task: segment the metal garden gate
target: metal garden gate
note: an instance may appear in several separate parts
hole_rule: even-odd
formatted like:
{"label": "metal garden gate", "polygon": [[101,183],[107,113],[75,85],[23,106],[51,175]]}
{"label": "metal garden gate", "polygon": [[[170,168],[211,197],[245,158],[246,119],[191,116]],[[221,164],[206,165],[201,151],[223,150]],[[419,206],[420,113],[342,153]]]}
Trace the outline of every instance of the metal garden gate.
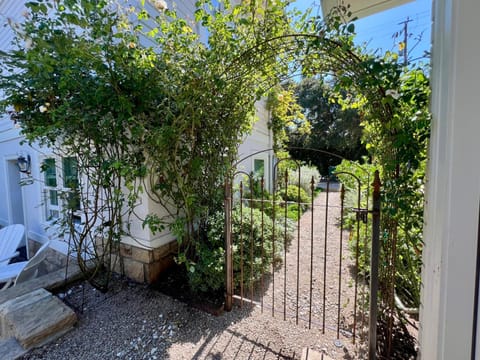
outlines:
{"label": "metal garden gate", "polygon": [[[369,359],[375,359],[376,341],[380,200],[380,182],[378,173],[366,175],[367,181],[364,185],[359,177],[349,172],[338,172],[327,176],[319,183],[312,177],[306,185],[300,164],[290,159],[281,159],[272,164],[271,171],[245,171],[237,164],[238,171],[226,181],[225,188],[226,310],[230,312],[235,301],[240,306],[247,304],[259,306],[262,311],[309,328],[316,327],[323,331],[336,331],[336,340],[340,342],[340,335],[351,338],[352,342],[368,340],[363,329],[368,327]],[[338,178],[350,183],[357,190],[348,192]],[[241,160],[252,162],[254,155]]]}

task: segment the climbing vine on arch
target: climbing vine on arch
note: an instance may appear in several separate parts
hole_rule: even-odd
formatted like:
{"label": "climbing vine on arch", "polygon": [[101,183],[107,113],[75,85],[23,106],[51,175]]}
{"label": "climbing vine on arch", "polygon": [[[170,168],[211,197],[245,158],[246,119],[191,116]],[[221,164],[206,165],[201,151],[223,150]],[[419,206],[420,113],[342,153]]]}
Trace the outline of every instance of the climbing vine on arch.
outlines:
{"label": "climbing vine on arch", "polygon": [[421,262],[425,169],[430,128],[428,67],[420,65],[405,66],[399,62],[397,54],[387,53],[382,57],[366,53],[354,44],[354,25],[345,20],[349,10],[340,8],[325,20],[313,19],[304,23],[301,32],[292,36],[292,43],[298,44],[305,50],[297,57],[304,76],[321,76],[334,86],[337,94],[332,101],[336,101],[346,109],[353,108],[359,113],[363,130],[363,141],[368,151],[370,160],[380,171],[383,184],[382,191],[382,217],[381,294],[384,306],[390,317],[395,310],[395,297],[401,298],[409,307],[418,307],[420,299],[420,274]]}
{"label": "climbing vine on arch", "polygon": [[[392,315],[395,310],[395,299],[397,295],[410,307],[418,307],[420,299],[420,280],[425,172],[430,125],[428,67],[423,65],[405,65],[399,62],[397,54],[387,53],[383,56],[368,54],[354,44],[354,25],[348,22],[348,9],[339,8],[325,19],[311,18],[299,24],[297,32],[265,40],[263,44],[283,40],[282,50],[295,54],[296,64],[291,68],[300,69],[304,77],[321,76],[334,86],[333,99],[346,109],[353,108],[359,113],[363,130],[362,140],[368,151],[370,161],[380,170],[382,181],[382,209],[381,297],[387,313]],[[282,118],[287,124],[291,113],[285,113]]]}

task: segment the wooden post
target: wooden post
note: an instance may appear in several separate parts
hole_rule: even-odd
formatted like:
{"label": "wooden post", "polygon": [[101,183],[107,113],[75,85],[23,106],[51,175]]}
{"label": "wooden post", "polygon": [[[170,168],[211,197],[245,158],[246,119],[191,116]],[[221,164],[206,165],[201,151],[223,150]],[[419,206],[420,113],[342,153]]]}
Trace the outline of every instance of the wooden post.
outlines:
{"label": "wooden post", "polygon": [[231,193],[231,185],[228,179],[225,182],[225,197],[224,201],[225,219],[225,288],[226,292],[225,297],[225,311],[231,311],[233,303],[233,258],[232,254],[231,213],[232,202]]}
{"label": "wooden post", "polygon": [[373,194],[372,223],[372,235],[370,279],[370,298],[369,321],[369,360],[376,360],[377,328],[377,317],[378,311],[377,307],[378,283],[380,243],[380,188],[381,184],[378,170],[375,172],[373,186],[374,187]]}

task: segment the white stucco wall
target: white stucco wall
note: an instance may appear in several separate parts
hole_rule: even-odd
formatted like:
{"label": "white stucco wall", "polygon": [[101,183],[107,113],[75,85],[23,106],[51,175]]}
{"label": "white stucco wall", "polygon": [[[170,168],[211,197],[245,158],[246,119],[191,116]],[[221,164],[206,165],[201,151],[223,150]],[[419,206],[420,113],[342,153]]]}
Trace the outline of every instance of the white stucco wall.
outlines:
{"label": "white stucco wall", "polygon": [[[0,225],[4,226],[13,223],[23,223],[26,228],[27,235],[39,241],[43,241],[42,235],[43,231],[41,224],[44,218],[41,206],[41,196],[40,183],[37,181],[30,185],[20,186],[19,180],[27,176],[19,173],[15,166],[16,160],[20,154],[31,156],[32,179],[40,179],[39,162],[39,157],[42,151],[48,150],[37,148],[39,151],[25,144],[21,146],[20,142],[23,138],[7,114],[0,114]],[[13,34],[8,27],[3,27],[9,21],[22,22],[24,9],[24,1],[10,1],[2,0],[0,4],[0,50],[10,50]]]}
{"label": "white stucco wall", "polygon": [[238,152],[238,161],[243,160],[238,165],[238,170],[250,173],[254,170],[254,159],[260,159],[264,160],[265,166],[265,171],[264,178],[270,182],[265,185],[271,191],[271,185],[270,180],[273,169],[274,154],[272,150],[273,146],[273,135],[271,130],[268,125],[270,115],[266,107],[266,100],[264,99],[256,103],[256,108],[258,120],[254,125],[250,134],[246,136],[243,142],[239,147]]}
{"label": "white stucco wall", "polygon": [[135,215],[131,217],[130,222],[129,235],[123,237],[122,241],[123,243],[147,249],[157,248],[174,240],[175,239],[172,233],[167,229],[161,232],[153,234],[147,226],[145,227],[142,226],[143,220],[149,214],[155,213],[160,218],[165,217],[165,219],[169,219],[170,217],[167,211],[162,206],[155,202],[145,193],[140,194],[137,204],[134,210]]}
{"label": "white stucco wall", "polygon": [[478,45],[478,17],[480,13],[480,1],[468,1],[436,0],[434,8],[432,75],[432,132],[430,148],[430,159],[428,167],[427,200],[425,211],[424,256],[420,336],[421,358],[425,360],[435,359],[440,360],[480,358],[478,354],[471,356],[474,297],[474,288],[480,191],[480,167],[478,161],[480,150],[479,88],[480,80],[480,49]]}

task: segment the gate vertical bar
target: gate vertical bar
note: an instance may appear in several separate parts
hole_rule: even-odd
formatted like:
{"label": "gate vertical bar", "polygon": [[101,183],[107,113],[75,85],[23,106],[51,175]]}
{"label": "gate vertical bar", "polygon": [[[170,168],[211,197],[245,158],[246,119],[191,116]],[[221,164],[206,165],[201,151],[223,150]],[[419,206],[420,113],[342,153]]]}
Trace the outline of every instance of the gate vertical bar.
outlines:
{"label": "gate vertical bar", "polygon": [[370,282],[370,293],[369,326],[369,360],[376,360],[377,329],[377,305],[378,283],[379,262],[380,244],[380,188],[381,184],[378,169],[375,173],[373,185],[374,189],[373,194],[372,223],[372,234],[371,257],[371,267],[370,271],[371,275]]}
{"label": "gate vertical bar", "polygon": [[255,264],[254,257],[254,245],[253,222],[253,208],[254,208],[253,204],[254,200],[253,196],[254,190],[254,184],[253,177],[250,177],[250,232],[249,236],[250,244],[250,281],[249,279],[250,285],[250,304],[253,305],[254,291],[254,262]]}
{"label": "gate vertical bar", "polygon": [[354,309],[353,330],[353,334],[352,341],[354,345],[356,341],[357,322],[358,294],[359,271],[360,273],[359,266],[360,236],[361,206],[361,184],[360,180],[356,180],[358,181],[357,199],[357,203],[356,226],[355,253],[355,265],[356,273],[355,271],[354,300]]}
{"label": "gate vertical bar", "polygon": [[261,281],[261,311],[263,314],[264,306],[263,295],[265,292],[265,287],[264,280],[265,270],[264,266],[265,260],[265,245],[264,234],[265,236],[264,227],[264,204],[265,198],[264,193],[265,187],[264,176],[262,176],[261,179],[261,266],[262,270]]}
{"label": "gate vertical bar", "polygon": [[[312,317],[312,304],[313,282],[313,265],[314,253],[313,255],[314,249],[314,236],[313,238],[314,232],[314,197],[312,192],[311,203],[311,217],[310,222],[311,226],[310,231],[310,280],[309,303],[309,323],[308,328],[311,329]],[[311,189],[315,188],[314,187],[314,179],[312,176],[311,185]]]}
{"label": "gate vertical bar", "polygon": [[240,201],[239,205],[240,217],[240,229],[238,238],[240,243],[240,307],[244,306],[243,305],[244,299],[244,249],[243,226],[243,199],[244,201],[243,195],[243,181],[240,181],[239,189],[240,193]]}
{"label": "gate vertical bar", "polygon": [[345,192],[345,188],[343,184],[341,184],[341,194],[340,199],[341,197],[340,231],[340,246],[339,257],[338,280],[339,283],[338,288],[338,294],[337,317],[337,339],[339,339],[340,331],[340,326],[341,304],[341,300],[342,278],[342,266],[343,246],[343,242],[344,220],[344,208]]}
{"label": "gate vertical bar", "polygon": [[326,195],[325,212],[324,246],[323,277],[323,300],[322,313],[323,311],[322,318],[322,334],[325,334],[326,309],[326,293],[327,271],[327,249],[328,227],[328,217],[329,203],[330,181],[330,176],[327,181]]}
{"label": "gate vertical bar", "polygon": [[225,311],[232,311],[233,295],[233,267],[232,244],[231,221],[232,198],[231,192],[231,187],[228,178],[225,182],[225,197],[224,201],[225,215],[225,275],[226,279],[225,286],[226,290],[225,303]]}
{"label": "gate vertical bar", "polygon": [[[289,201],[285,200],[284,224],[284,245],[283,243],[284,249],[284,279],[283,296],[284,294],[283,301],[283,320],[286,321],[286,313],[287,291],[287,220],[288,206],[288,202]],[[288,189],[288,170],[285,170],[285,193],[287,193]]]}

